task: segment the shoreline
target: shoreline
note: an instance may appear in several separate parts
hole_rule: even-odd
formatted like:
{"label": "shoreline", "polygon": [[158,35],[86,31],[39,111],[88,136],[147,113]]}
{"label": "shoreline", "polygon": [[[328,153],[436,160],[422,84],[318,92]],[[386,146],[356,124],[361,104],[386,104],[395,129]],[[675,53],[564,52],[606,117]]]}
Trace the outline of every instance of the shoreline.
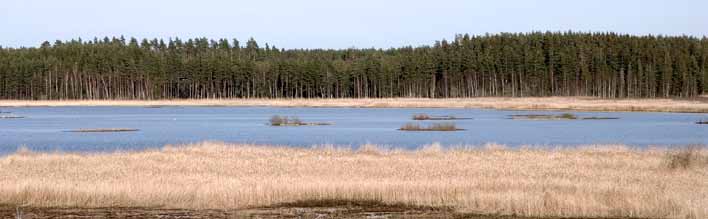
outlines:
{"label": "shoreline", "polygon": [[[389,204],[373,201],[322,200],[324,201],[306,201],[240,209],[180,209],[149,207],[131,207],[69,208],[41,207],[0,206],[0,218],[13,218],[17,216],[30,215],[40,218],[50,218],[67,216],[93,218],[122,218],[126,217],[137,218],[373,218],[468,218],[472,219],[481,218],[486,215],[466,214],[460,214],[449,208],[430,207],[399,204]],[[527,219],[520,217],[510,216],[505,219]]]}
{"label": "shoreline", "polygon": [[263,208],[266,215],[289,214],[295,209],[302,214],[324,212],[342,216],[361,217],[361,213],[393,212],[398,215],[413,211],[423,214],[440,213],[447,218],[466,214],[490,216],[513,215],[507,218],[700,218],[708,216],[705,207],[708,201],[708,150],[704,147],[677,149],[657,148],[637,149],[622,145],[591,145],[569,148],[509,148],[495,144],[465,148],[447,148],[431,145],[414,150],[404,150],[365,144],[358,149],[323,146],[300,148],[266,145],[232,144],[216,142],[204,142],[198,144],[171,146],[141,151],[90,154],[33,152],[24,150],[0,158],[0,213],[11,211],[14,206],[45,213],[63,209],[74,215],[83,209],[96,209],[100,215],[114,207],[126,212],[143,209],[149,214],[162,214],[160,209],[186,209],[199,215],[214,209],[246,211]]}
{"label": "shoreline", "polygon": [[308,203],[289,205],[279,205],[245,209],[170,209],[135,207],[74,208],[34,207],[0,206],[0,218],[24,218],[28,216],[32,218],[72,218],[76,217],[87,218],[180,218],[184,219],[221,218],[314,218],[345,218],[349,219],[360,218],[432,218],[497,219],[649,219],[638,217],[574,217],[570,218],[556,217],[532,217],[513,215],[466,213],[457,212],[453,209],[449,208],[388,204],[368,201],[340,201],[340,203],[320,205],[313,205]]}
{"label": "shoreline", "polygon": [[357,99],[186,99],[164,100],[39,100],[35,101],[29,100],[0,100],[0,107],[50,107],[73,106],[125,106],[148,107],[177,106],[233,107],[297,107],[340,108],[344,107],[355,108],[461,108],[484,109],[513,110],[589,111],[604,112],[665,112],[688,113],[708,113],[708,99],[705,95],[691,99],[604,99],[589,97],[493,97],[435,99],[423,98],[387,98],[375,99],[371,98]]}

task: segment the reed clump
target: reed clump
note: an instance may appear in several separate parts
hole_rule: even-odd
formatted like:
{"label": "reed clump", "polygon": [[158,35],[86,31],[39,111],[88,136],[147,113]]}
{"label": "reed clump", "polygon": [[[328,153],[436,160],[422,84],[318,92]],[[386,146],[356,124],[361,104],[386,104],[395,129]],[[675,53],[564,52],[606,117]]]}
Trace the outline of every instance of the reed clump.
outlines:
{"label": "reed clump", "polygon": [[689,146],[667,152],[666,158],[666,162],[669,169],[687,169],[695,167],[708,167],[708,157],[701,153],[704,149],[702,146],[694,145]]}
{"label": "reed clump", "polygon": [[516,120],[575,120],[579,118],[575,115],[570,113],[562,113],[564,114],[556,115],[535,114],[515,115],[510,115],[510,118]]}
{"label": "reed clump", "polygon": [[515,120],[611,120],[620,119],[617,117],[600,117],[596,116],[584,117],[579,117],[573,114],[569,113],[565,113],[557,115],[536,114],[514,115],[510,115],[509,118]]}
{"label": "reed clump", "polygon": [[615,120],[620,118],[618,117],[598,117],[595,116],[591,117],[584,117],[581,119],[586,120]]}
{"label": "reed clump", "polygon": [[454,116],[447,115],[443,116],[432,116],[424,113],[422,114],[414,114],[412,117],[413,120],[467,120],[472,118],[462,118]]}
{"label": "reed clump", "polygon": [[412,117],[413,120],[428,120],[432,118],[427,114],[414,114]]}
{"label": "reed clump", "polygon": [[292,117],[285,116],[275,115],[270,118],[269,123],[272,126],[307,126],[328,125],[332,125],[332,123],[324,122],[304,122],[297,117],[298,116],[290,116]]}
{"label": "reed clump", "polygon": [[463,129],[457,128],[455,124],[453,123],[447,122],[443,122],[445,123],[435,123],[427,125],[428,126],[421,125],[417,123],[407,123],[400,127],[398,130],[403,131],[460,131],[465,129]]}
{"label": "reed clump", "polygon": [[593,145],[553,149],[528,146],[514,149],[498,145],[474,146],[447,148],[434,145],[415,150],[391,149],[370,145],[363,149],[330,146],[307,148],[206,142],[191,145],[173,146],[143,151],[88,154],[54,153],[19,153],[0,157],[0,206],[96,208],[105,207],[156,207],[171,209],[241,209],[317,200],[375,200],[382,203],[452,208],[456,211],[483,214],[557,218],[708,218],[708,169],[694,162],[696,157],[707,157],[706,147],[692,149],[689,156],[682,152],[676,157],[694,157],[686,168],[667,169],[667,155],[675,152],[671,149],[661,148],[635,149],[620,145]]}
{"label": "reed clump", "polygon": [[573,114],[569,113],[564,113],[560,115],[557,117],[563,119],[574,120],[578,118],[578,117]]}

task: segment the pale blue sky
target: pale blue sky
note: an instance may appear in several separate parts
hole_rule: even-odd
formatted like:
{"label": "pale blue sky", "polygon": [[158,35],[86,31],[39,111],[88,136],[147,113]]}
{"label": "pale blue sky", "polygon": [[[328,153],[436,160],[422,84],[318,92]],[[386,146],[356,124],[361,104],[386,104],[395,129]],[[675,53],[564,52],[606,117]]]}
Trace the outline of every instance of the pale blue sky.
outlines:
{"label": "pale blue sky", "polygon": [[634,34],[651,34],[708,36],[708,0],[588,0],[584,1],[562,0],[466,0],[435,0],[429,1],[407,0],[364,0],[346,1],[324,0],[251,0],[247,1],[203,0],[186,1],[172,0],[2,0],[0,4],[0,45],[5,47],[36,46],[46,40],[53,41],[57,39],[66,40],[79,37],[91,40],[94,36],[116,36],[157,38],[180,37],[237,38],[243,41],[252,36],[262,43],[268,42],[282,48],[346,48],[393,47],[428,44],[443,38],[452,39],[456,33],[480,34],[501,32],[558,31],[572,30],[579,31],[610,31]]}

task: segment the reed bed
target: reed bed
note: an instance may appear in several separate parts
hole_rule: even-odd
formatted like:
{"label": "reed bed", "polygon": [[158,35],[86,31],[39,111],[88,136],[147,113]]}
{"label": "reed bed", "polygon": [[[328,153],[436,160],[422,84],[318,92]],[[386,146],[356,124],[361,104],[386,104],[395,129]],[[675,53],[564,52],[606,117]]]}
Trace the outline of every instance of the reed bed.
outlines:
{"label": "reed bed", "polygon": [[571,148],[548,148],[526,147],[510,149],[494,144],[478,147],[443,148],[439,145],[431,145],[415,150],[388,149],[373,145],[364,145],[357,149],[323,146],[302,148],[206,142],[137,152],[120,152],[99,154],[35,153],[25,150],[0,158],[0,205],[43,207],[133,207],[202,209],[244,209],[307,200],[372,200],[390,203],[451,207],[460,212],[541,217],[634,217],[657,218],[708,218],[708,149],[692,148],[687,153],[659,148],[635,149],[620,145],[593,145]]}
{"label": "reed bed", "polygon": [[45,101],[11,100],[0,100],[0,107],[15,106],[262,106],[285,107],[364,107],[387,108],[483,108],[521,110],[569,110],[592,111],[644,111],[667,112],[685,112],[704,113],[708,112],[708,102],[706,98],[684,99],[604,99],[589,97],[535,97],[513,98],[491,97],[481,97],[477,98],[451,98],[439,99],[417,98],[389,98],[373,99],[369,98],[355,99],[214,99],[187,99],[165,100],[67,100]]}

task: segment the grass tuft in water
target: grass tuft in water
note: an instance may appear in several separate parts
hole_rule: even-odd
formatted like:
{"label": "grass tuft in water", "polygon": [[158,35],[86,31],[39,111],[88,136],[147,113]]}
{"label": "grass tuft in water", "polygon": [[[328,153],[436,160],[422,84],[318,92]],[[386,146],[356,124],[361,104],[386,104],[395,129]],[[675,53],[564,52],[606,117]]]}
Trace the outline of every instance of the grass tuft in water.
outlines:
{"label": "grass tuft in water", "polygon": [[574,120],[578,118],[578,117],[573,114],[569,113],[564,113],[559,116],[558,117],[558,118],[563,119]]}
{"label": "grass tuft in water", "polygon": [[414,114],[412,117],[413,120],[429,120],[431,117],[427,114]]}
{"label": "grass tuft in water", "polygon": [[414,114],[412,117],[413,120],[463,120],[472,119],[470,118],[461,118],[454,116],[447,115],[443,116],[433,116],[423,113],[421,114]]}
{"label": "grass tuft in water", "polygon": [[292,117],[285,116],[275,115],[270,118],[269,123],[272,126],[310,126],[327,125],[331,125],[334,123],[322,122],[304,122],[301,120],[296,116],[290,116]]}
{"label": "grass tuft in water", "polygon": [[445,123],[437,123],[431,124],[428,126],[421,126],[420,124],[416,123],[407,123],[400,127],[398,130],[403,131],[460,131],[465,129],[463,129],[457,128],[455,124],[453,123],[447,122],[443,122]]}
{"label": "grass tuft in water", "polygon": [[619,119],[618,117],[583,117],[582,120],[612,120]]}
{"label": "grass tuft in water", "polygon": [[517,120],[575,120],[579,118],[573,114],[569,113],[562,113],[564,114],[556,115],[535,114],[515,115],[510,115],[510,119]]}

